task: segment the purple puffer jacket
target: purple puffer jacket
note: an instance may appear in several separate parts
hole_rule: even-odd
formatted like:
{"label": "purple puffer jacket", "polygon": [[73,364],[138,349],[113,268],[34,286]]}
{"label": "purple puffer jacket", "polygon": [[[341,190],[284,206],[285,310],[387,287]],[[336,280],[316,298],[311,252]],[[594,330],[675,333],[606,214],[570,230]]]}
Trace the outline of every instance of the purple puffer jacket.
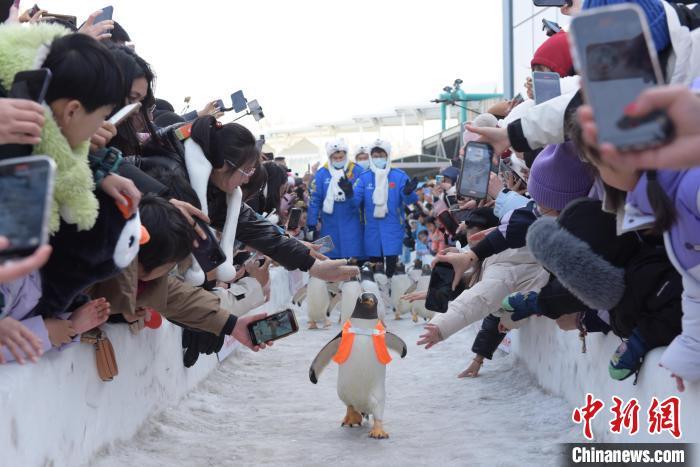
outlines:
{"label": "purple puffer jacket", "polygon": [[[686,171],[658,171],[657,180],[673,202],[676,212],[676,221],[664,235],[666,249],[672,263],[682,276],[684,289],[682,300],[683,313],[682,324],[682,334],[676,337],[663,354],[660,364],[677,375],[689,381],[700,381],[700,166]],[[644,174],[633,191],[628,194],[627,203],[645,215],[653,214],[646,192],[647,186],[647,178]]]}

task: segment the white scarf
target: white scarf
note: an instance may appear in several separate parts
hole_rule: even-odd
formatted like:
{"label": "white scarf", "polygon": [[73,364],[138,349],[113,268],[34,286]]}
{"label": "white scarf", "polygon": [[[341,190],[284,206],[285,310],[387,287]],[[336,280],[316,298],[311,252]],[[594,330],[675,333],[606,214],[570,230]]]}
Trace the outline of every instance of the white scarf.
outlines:
{"label": "white scarf", "polygon": [[323,212],[327,214],[333,214],[335,202],[343,202],[347,200],[344,192],[338,185],[339,180],[344,176],[350,161],[347,161],[342,169],[336,169],[332,166],[332,162],[329,162],[328,169],[331,175],[331,179],[323,203]]}
{"label": "white scarf", "polygon": [[379,169],[370,161],[370,170],[374,173],[375,179],[375,186],[372,199],[375,206],[374,209],[374,218],[385,218],[388,212],[388,208],[387,204],[388,200],[388,176],[391,169],[389,160],[387,158],[387,166],[383,169]]}

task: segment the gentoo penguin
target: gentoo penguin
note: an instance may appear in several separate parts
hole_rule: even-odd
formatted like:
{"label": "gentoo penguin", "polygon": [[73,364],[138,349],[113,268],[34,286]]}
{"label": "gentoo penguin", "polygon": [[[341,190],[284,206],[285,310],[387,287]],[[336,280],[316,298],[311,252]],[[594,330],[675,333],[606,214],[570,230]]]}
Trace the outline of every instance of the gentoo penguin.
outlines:
{"label": "gentoo penguin", "polygon": [[310,276],[307,288],[307,297],[306,301],[308,317],[308,329],[318,329],[317,323],[323,323],[323,327],[329,327],[331,324],[327,317],[327,313],[330,303],[330,297],[326,282],[320,279]]}
{"label": "gentoo penguin", "polygon": [[390,436],[383,430],[383,416],[385,401],[385,387],[386,365],[392,360],[387,349],[391,349],[404,358],[407,353],[407,346],[399,337],[385,330],[377,314],[378,299],[374,294],[363,293],[358,299],[350,319],[346,321],[341,332],[322,349],[313,361],[309,371],[309,376],[312,383],[316,384],[319,376],[332,359],[339,364],[337,387],[338,396],[347,407],[347,412],[340,426],[362,426],[363,415],[373,415],[373,427],[368,436],[377,439],[384,439]]}
{"label": "gentoo penguin", "polygon": [[355,277],[343,283],[341,290],[341,311],[339,319],[340,323],[347,321],[351,316],[356,304],[358,298],[362,292],[362,288],[358,279]]}
{"label": "gentoo penguin", "polygon": [[396,271],[394,275],[391,279],[391,285],[390,292],[392,307],[393,305],[396,320],[401,319],[400,315],[410,310],[410,307],[406,306],[402,306],[401,295],[402,297],[413,283],[406,273],[405,267],[401,262],[396,266]]}
{"label": "gentoo penguin", "polygon": [[374,294],[377,298],[378,302],[377,306],[379,319],[385,322],[386,307],[384,302],[381,297],[381,293],[378,285],[375,281],[375,276],[372,268],[367,264],[361,268],[361,287],[363,292]]}
{"label": "gentoo penguin", "polygon": [[[374,273],[374,281],[378,286],[381,293],[380,302],[383,302],[386,307],[391,306],[390,289],[390,281],[385,271],[385,267],[383,261],[378,263],[374,263],[373,269]],[[387,307],[387,312],[389,311]]]}
{"label": "gentoo penguin", "polygon": [[[414,322],[417,322],[419,316],[429,321],[434,316],[435,312],[425,308],[425,300],[418,300],[413,302],[411,308],[412,318]],[[430,278],[432,272],[429,264],[424,264],[422,267],[422,274],[419,278],[417,284],[416,291],[419,292],[427,291],[429,286]]]}
{"label": "gentoo penguin", "polygon": [[305,285],[299,289],[295,294],[292,299],[292,303],[300,307],[302,303],[305,298],[306,298],[308,285]]}

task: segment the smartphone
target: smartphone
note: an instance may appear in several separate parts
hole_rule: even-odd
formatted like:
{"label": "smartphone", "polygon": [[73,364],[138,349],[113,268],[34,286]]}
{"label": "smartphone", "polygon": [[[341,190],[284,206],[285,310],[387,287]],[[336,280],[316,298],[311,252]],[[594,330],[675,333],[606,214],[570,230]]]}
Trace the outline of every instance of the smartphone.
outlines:
{"label": "smartphone", "polygon": [[109,118],[108,122],[116,126],[117,126],[129,117],[135,113],[141,108],[141,102],[136,102],[123,107],[113,115]]}
{"label": "smartphone", "polygon": [[544,7],[561,7],[566,5],[569,4],[567,0],[533,0],[533,2],[535,6]]}
{"label": "smartphone", "polygon": [[459,226],[455,219],[449,210],[444,210],[438,215],[438,219],[445,228],[447,232],[451,235],[455,235]]}
{"label": "smartphone", "polygon": [[[24,71],[17,73],[14,77],[13,83],[9,93],[9,97],[14,98],[25,99],[40,103],[44,101],[52,75],[50,70],[45,68],[40,69]],[[31,155],[33,149],[32,145],[10,144],[0,145],[0,159],[5,158],[13,158]]]}
{"label": "smartphone", "polygon": [[561,95],[560,78],[559,74],[554,72],[537,72],[533,72],[533,91],[536,105],[540,104]]}
{"label": "smartphone", "polygon": [[214,104],[215,108],[219,111],[223,111],[225,110],[225,106],[223,101],[222,99],[218,99]]}
{"label": "smartphone", "polygon": [[485,143],[471,141],[467,144],[458,181],[458,195],[478,199],[483,199],[487,197],[489,179],[492,166],[493,147]]}
{"label": "smartphone", "polygon": [[248,107],[251,114],[254,117],[255,121],[260,121],[263,117],[264,119],[264,114],[262,110],[262,108],[257,101],[258,100],[253,100],[248,102]]}
{"label": "smartphone", "polygon": [[671,138],[673,131],[672,124],[663,111],[656,111],[642,118],[631,118],[624,115],[625,107],[636,100],[640,93],[663,82],[661,70],[644,14],[638,6],[633,4],[597,8],[582,12],[572,20],[570,35],[575,65],[581,76],[585,99],[593,108],[599,141],[610,143],[622,150],[637,150],[660,145]]}
{"label": "smartphone", "polygon": [[444,176],[442,175],[436,175],[435,180],[437,185],[441,184],[444,180]]}
{"label": "smartphone", "polygon": [[211,229],[207,223],[200,219],[195,217],[195,222],[203,229],[207,236],[206,240],[201,239],[201,237],[197,237],[198,246],[192,249],[192,253],[205,274],[211,271],[226,261],[226,257]]}
{"label": "smartphone", "polygon": [[247,100],[244,96],[243,91],[239,90],[231,95],[232,103],[234,111],[237,113],[244,111],[247,107]]}
{"label": "smartphone", "polygon": [[444,314],[447,311],[449,302],[458,297],[464,290],[464,285],[460,282],[455,290],[452,290],[452,285],[454,278],[454,269],[450,263],[437,263],[432,270],[425,304],[426,309]]}
{"label": "smartphone", "polygon": [[113,16],[113,12],[114,8],[113,6],[107,6],[103,8],[102,7],[102,12],[96,17],[93,23],[93,24],[97,24],[102,21],[109,20],[111,20]]}
{"label": "smartphone", "polygon": [[0,236],[7,237],[10,246],[0,252],[0,257],[4,260],[12,258],[29,256],[40,246],[48,242],[48,223],[52,204],[55,173],[55,163],[50,157],[37,155],[26,157],[7,159],[0,162]]}
{"label": "smartphone", "polygon": [[320,247],[319,253],[324,254],[328,252],[333,250],[335,247],[333,242],[331,236],[325,236],[313,242],[314,245],[321,245],[321,249]]}
{"label": "smartphone", "polygon": [[301,217],[302,211],[300,208],[291,208],[289,216],[287,226],[287,230],[296,230],[299,226],[299,222]]}
{"label": "smartphone", "polygon": [[447,195],[445,199],[446,199],[446,203],[450,209],[454,208],[454,207],[458,206],[458,202],[457,197],[456,195]]}
{"label": "smartphone", "polygon": [[518,93],[517,95],[513,97],[512,102],[513,107],[514,107],[524,102],[524,99],[521,93]]}
{"label": "smartphone", "polygon": [[248,329],[251,340],[254,346],[271,341],[277,340],[295,333],[298,331],[298,324],[292,309],[286,309],[286,310],[273,314],[261,320],[248,324]]}

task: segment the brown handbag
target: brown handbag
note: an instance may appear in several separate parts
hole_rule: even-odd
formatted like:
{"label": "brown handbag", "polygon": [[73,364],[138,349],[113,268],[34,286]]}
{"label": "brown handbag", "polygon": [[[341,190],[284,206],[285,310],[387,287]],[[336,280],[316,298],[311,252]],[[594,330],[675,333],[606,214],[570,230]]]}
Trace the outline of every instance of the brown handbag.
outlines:
{"label": "brown handbag", "polygon": [[96,365],[99,376],[102,381],[112,381],[114,377],[118,375],[118,368],[113,347],[107,335],[100,328],[96,328],[81,335],[81,342],[94,345],[96,353]]}

